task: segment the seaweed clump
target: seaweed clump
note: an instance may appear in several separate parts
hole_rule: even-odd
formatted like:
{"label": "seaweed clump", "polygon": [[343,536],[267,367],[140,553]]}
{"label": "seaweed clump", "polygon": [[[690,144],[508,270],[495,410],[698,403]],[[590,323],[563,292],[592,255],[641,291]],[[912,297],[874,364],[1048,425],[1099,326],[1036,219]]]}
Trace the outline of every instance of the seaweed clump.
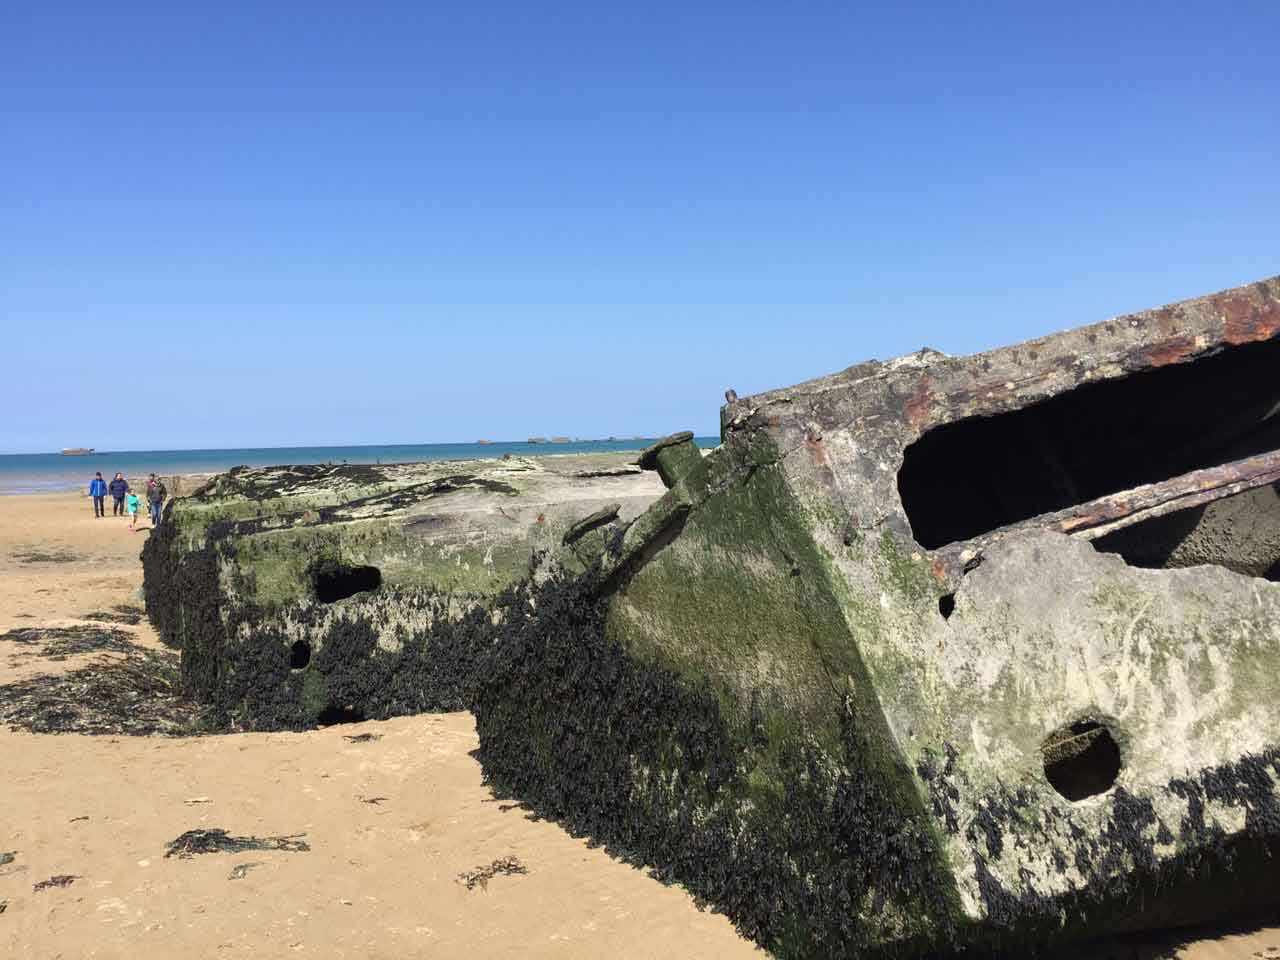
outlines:
{"label": "seaweed clump", "polygon": [[145,614],[144,609],[128,605],[115,605],[111,611],[104,611],[96,612],[85,615],[84,619],[98,622],[119,623],[131,626],[137,625]]}
{"label": "seaweed clump", "polygon": [[11,629],[0,635],[0,641],[8,641],[30,649],[22,652],[29,656],[39,656],[46,660],[63,661],[71,656],[94,653],[110,653],[131,654],[143,649],[131,641],[130,634],[115,628],[104,628],[89,626],[73,626],[69,627],[39,627]]}
{"label": "seaweed clump", "polygon": [[200,707],[182,695],[176,654],[165,651],[154,651],[131,644],[113,651],[126,653],[122,658],[102,658],[81,668],[58,675],[40,675],[0,686],[0,723],[35,733],[75,733],[105,735],[155,735],[178,736],[196,733],[200,727]]}
{"label": "seaweed clump", "polygon": [[189,859],[198,854],[256,851],[310,852],[310,845],[303,838],[306,834],[299,834],[273,837],[235,836],[229,834],[224,828],[188,830],[168,843],[165,858],[176,856],[183,859]]}
{"label": "seaweed clump", "polygon": [[48,889],[57,888],[64,888],[70,885],[76,880],[81,879],[79,875],[55,875],[46,880],[33,884],[33,892],[41,892]]}
{"label": "seaweed clump", "polygon": [[85,558],[69,550],[57,548],[50,550],[26,549],[13,552],[10,557],[20,564],[55,563],[61,564],[77,562]]}

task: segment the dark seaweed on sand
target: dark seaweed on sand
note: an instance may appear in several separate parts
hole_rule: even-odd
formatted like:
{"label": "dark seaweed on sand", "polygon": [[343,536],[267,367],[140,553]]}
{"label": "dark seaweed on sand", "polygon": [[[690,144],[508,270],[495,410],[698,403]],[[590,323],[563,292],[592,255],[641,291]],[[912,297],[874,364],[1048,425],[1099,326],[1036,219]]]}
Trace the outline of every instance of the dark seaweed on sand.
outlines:
{"label": "dark seaweed on sand", "polygon": [[198,731],[199,706],[181,695],[177,655],[131,646],[122,659],[101,659],[65,674],[38,676],[0,686],[0,723],[35,733],[75,733],[109,735],[187,735]]}
{"label": "dark seaweed on sand", "polygon": [[189,830],[167,844],[166,859],[173,856],[188,859],[197,854],[226,852],[263,851],[304,852],[311,850],[309,844],[301,838],[306,834],[299,834],[275,837],[233,836],[222,828]]}
{"label": "dark seaweed on sand", "polygon": [[113,612],[96,612],[85,615],[84,619],[98,622],[119,623],[131,626],[137,625],[142,619],[143,611],[137,608],[117,607]]}
{"label": "dark seaweed on sand", "polygon": [[143,649],[132,642],[130,633],[114,628],[86,626],[15,628],[0,635],[0,641],[8,641],[26,647],[40,647],[39,651],[27,651],[28,655],[38,655],[50,660],[60,661],[74,655],[106,652],[128,654]]}
{"label": "dark seaweed on sand", "polygon": [[24,564],[47,563],[71,563],[83,559],[80,555],[65,549],[58,549],[46,551],[32,549],[16,551],[11,554],[11,558],[17,562]]}
{"label": "dark seaweed on sand", "polygon": [[61,888],[67,887],[76,880],[81,878],[77,875],[55,875],[47,880],[39,882],[33,885],[33,892],[40,892],[44,890],[56,887]]}

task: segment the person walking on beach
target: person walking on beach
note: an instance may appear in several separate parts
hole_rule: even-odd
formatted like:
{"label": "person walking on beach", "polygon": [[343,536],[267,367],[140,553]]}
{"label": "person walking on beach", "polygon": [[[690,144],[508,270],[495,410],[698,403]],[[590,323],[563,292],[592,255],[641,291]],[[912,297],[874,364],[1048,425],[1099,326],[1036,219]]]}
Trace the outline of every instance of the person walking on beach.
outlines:
{"label": "person walking on beach", "polygon": [[136,528],[137,515],[141,504],[141,499],[137,494],[130,492],[126,498],[126,505],[130,518],[130,529],[132,533]]}
{"label": "person walking on beach", "polygon": [[147,484],[148,499],[151,519],[153,528],[159,526],[163,503],[167,495],[167,490],[164,484],[153,472]]}
{"label": "person walking on beach", "polygon": [[108,490],[113,498],[113,516],[125,516],[125,497],[129,490],[128,484],[122,473],[118,472],[108,486]]}
{"label": "person walking on beach", "polygon": [[102,476],[101,472],[97,472],[94,479],[91,483],[89,489],[89,494],[93,499],[95,519],[96,518],[105,516],[105,497],[107,493],[107,486]]}

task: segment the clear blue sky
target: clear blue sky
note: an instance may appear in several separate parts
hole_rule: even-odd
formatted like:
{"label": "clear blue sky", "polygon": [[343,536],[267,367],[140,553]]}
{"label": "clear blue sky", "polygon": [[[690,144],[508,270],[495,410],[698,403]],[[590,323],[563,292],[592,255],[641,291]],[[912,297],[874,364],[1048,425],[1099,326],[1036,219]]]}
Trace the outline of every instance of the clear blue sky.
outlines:
{"label": "clear blue sky", "polygon": [[1280,3],[634,3],[63,3],[47,0],[0,13],[0,321],[4,334],[0,452],[42,451],[80,443],[103,449],[446,441],[716,430],[724,387],[746,394],[921,347],[965,353],[1280,273]]}

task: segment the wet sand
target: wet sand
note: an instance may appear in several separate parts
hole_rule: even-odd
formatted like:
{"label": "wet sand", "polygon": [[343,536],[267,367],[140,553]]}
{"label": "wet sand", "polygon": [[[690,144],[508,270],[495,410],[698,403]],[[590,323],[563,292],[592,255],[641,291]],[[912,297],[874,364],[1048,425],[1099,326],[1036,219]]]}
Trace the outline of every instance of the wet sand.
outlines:
{"label": "wet sand", "polygon": [[[223,735],[187,738],[34,734],[0,728],[0,852],[15,852],[12,862],[0,865],[0,955],[29,958],[210,956],[399,958],[418,957],[764,957],[720,915],[698,910],[685,890],[668,886],[488,792],[472,752],[478,746],[470,714],[454,713],[339,726],[303,733]],[[0,630],[109,625],[143,648],[161,649],[149,624],[97,623],[87,615],[140,605],[140,551],[149,523],[131,535],[121,518],[93,519],[91,502],[80,493],[0,497]],[[1074,952],[1083,957],[1280,958],[1280,926],[1236,932],[1168,935]],[[245,837],[304,836],[308,851],[268,850],[166,857],[166,845],[188,830],[217,828]],[[31,646],[0,639],[0,683],[78,668],[103,653],[48,660]],[[496,875],[469,890],[458,876],[512,856],[528,872]],[[75,876],[69,884],[33,891],[33,885],[57,876]],[[364,743],[347,739],[367,732],[377,737]]]}

